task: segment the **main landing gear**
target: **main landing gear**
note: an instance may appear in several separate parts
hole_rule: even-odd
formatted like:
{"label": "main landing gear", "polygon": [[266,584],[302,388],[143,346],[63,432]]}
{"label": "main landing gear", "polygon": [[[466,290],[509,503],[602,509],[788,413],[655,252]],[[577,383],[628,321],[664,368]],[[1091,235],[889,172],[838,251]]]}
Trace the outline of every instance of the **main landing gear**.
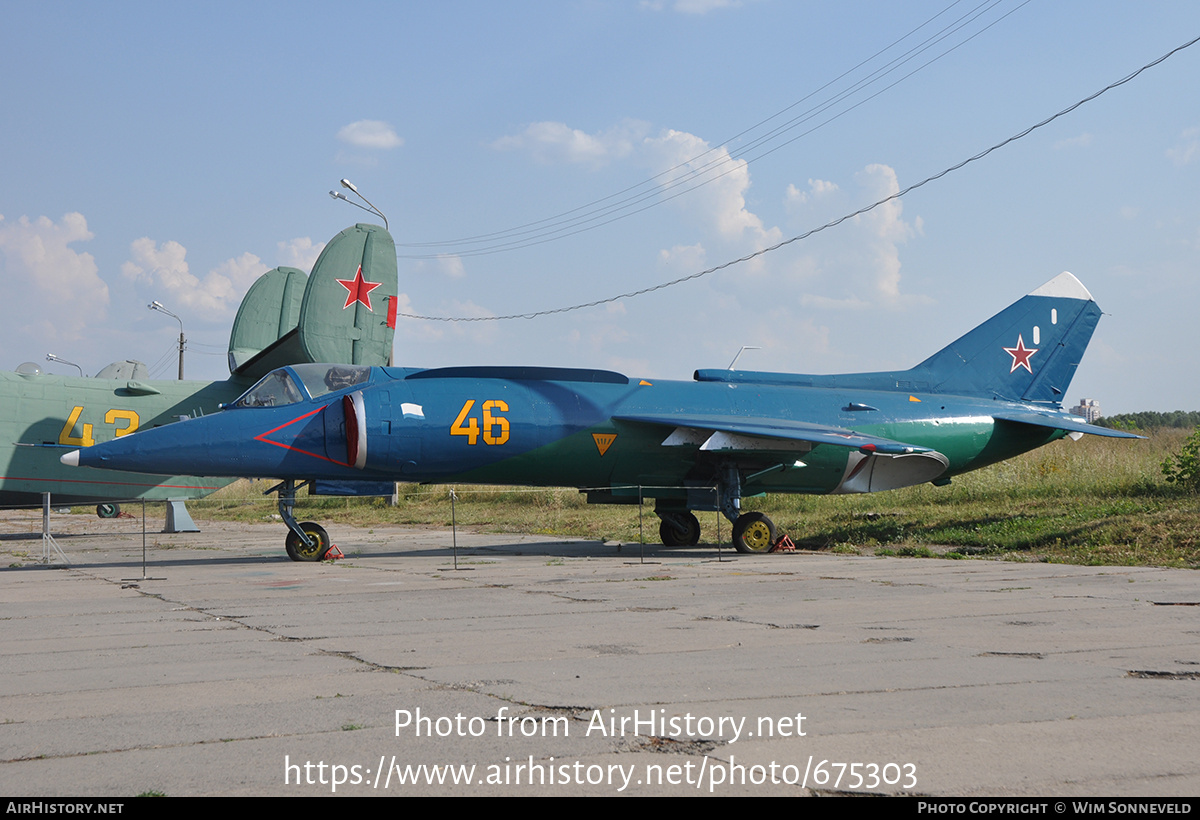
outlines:
{"label": "main landing gear", "polygon": [[658,513],[661,519],[659,531],[663,545],[670,547],[693,546],[699,542],[701,532],[699,521],[691,511],[666,511]]}
{"label": "main landing gear", "polygon": [[743,553],[762,553],[769,552],[776,542],[776,529],[770,518],[759,512],[748,512],[738,516],[733,523],[733,541],[736,551]]}
{"label": "main landing gear", "polygon": [[294,561],[313,562],[324,560],[331,546],[327,531],[315,522],[298,523],[292,512],[298,487],[293,480],[286,480],[266,491],[268,493],[279,490],[278,510],[283,520],[289,529],[285,544],[288,556]]}
{"label": "main landing gear", "polygon": [[[760,512],[740,512],[741,476],[735,465],[729,464],[721,468],[715,508],[733,524],[733,545],[739,553],[769,553],[781,540],[774,524],[769,517]],[[655,512],[661,519],[659,531],[662,543],[669,547],[693,546],[698,543],[700,536],[700,524],[693,512],[686,509],[663,509],[661,500]],[[701,508],[713,509],[709,502]]]}
{"label": "main landing gear", "polygon": [[733,544],[738,553],[767,553],[775,546],[777,538],[776,528],[770,518],[761,512],[752,512],[742,513],[740,509],[741,487],[741,478],[736,466],[726,465],[722,470],[721,480],[719,488],[719,501],[720,511],[733,525]]}

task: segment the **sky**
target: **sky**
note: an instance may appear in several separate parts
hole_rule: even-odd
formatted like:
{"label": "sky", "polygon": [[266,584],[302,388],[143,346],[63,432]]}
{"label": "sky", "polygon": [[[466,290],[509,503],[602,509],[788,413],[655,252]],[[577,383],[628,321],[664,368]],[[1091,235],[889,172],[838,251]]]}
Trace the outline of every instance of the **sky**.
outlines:
{"label": "sky", "polygon": [[[945,170],[1067,108],[1200,35],[1200,4],[1017,0],[812,3],[799,0],[581,0],[577,2],[107,3],[7,0],[0,40],[4,126],[0,131],[0,368],[31,361],[66,376],[75,369],[44,361],[50,351],[94,374],[112,360],[141,359],[161,378],[174,378],[178,323],[145,307],[156,299],[181,317],[188,340],[187,377],[225,379],[228,333],[240,299],[257,276],[278,264],[310,269],[323,244],[351,223],[380,220],[327,195],[345,177],[386,214],[398,245],[401,312],[433,317],[478,318],[533,313],[608,299],[723,265],[824,225]],[[1200,43],[1015,142],[880,207],[799,241],[680,284],[584,309],[525,319],[461,322],[400,319],[394,361],[405,366],[504,364],[605,368],[637,377],[689,379],[696,368],[725,368],[744,345],[739,368],[818,374],[909,368],[1065,269],[1079,277],[1105,312],[1065,403],[1094,397],[1105,413],[1200,409],[1200,107]]]}

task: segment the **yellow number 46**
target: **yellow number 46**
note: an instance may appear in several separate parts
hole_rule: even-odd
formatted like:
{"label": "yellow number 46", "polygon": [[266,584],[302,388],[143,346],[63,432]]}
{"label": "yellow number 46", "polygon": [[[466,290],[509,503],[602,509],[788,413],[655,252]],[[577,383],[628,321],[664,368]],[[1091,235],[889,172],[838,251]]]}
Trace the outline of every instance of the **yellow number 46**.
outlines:
{"label": "yellow number 46", "polygon": [[482,403],[482,420],[469,416],[476,400],[467,400],[458,414],[450,429],[450,435],[468,436],[468,445],[477,445],[482,430],[483,442],[488,445],[504,445],[510,438],[510,424],[507,418],[497,413],[509,411],[507,403],[501,400],[490,400]]}

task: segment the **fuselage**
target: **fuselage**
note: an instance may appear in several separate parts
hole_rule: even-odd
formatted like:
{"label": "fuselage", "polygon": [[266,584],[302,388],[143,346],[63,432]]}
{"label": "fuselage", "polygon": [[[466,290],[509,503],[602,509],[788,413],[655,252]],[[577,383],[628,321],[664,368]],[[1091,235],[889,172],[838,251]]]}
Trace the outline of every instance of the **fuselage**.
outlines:
{"label": "fuselage", "polygon": [[[1062,436],[1061,431],[994,420],[994,413],[1027,405],[937,394],[729,381],[670,381],[630,378],[607,371],[540,368],[363,368],[358,381],[341,389],[311,388],[328,364],[286,368],[294,383],[288,388],[258,386],[220,413],[139,434],[104,450],[98,461],[82,450],[80,463],[122,469],[125,464],[172,473],[260,477],[563,486],[664,498],[683,497],[687,487],[713,484],[723,464],[735,463],[743,478],[742,492],[826,493],[855,490],[847,482],[859,448],[794,439],[795,425],[810,424],[867,434],[932,450],[945,457],[945,468],[922,480],[942,479],[1011,457]],[[766,434],[714,441],[706,432],[715,418]]]}
{"label": "fuselage", "polygon": [[381,481],[578,487],[591,503],[634,503],[653,497],[664,545],[696,545],[701,534],[695,511],[717,510],[732,523],[732,542],[741,552],[765,552],[778,546],[775,524],[759,511],[742,511],[741,498],[762,493],[864,493],[949,481],[955,475],[1012,457],[1066,435],[1130,436],[1096,427],[1061,410],[1061,401],[1102,312],[1080,282],[1065,271],[908,370],[824,375],[697,370],[691,382],[631,378],[610,371],[537,367],[377,368],[308,363],[273,370],[223,412],[65,454],[63,463],[116,469],[279,478],[281,516],[289,528],[287,551],[294,560],[320,560],[329,548],[328,534],[315,522],[297,522],[292,513],[297,482],[310,479],[376,483]]}
{"label": "fuselage", "polygon": [[137,432],[177,421],[179,417],[217,412],[221,403],[233,399],[248,386],[246,382],[159,381],[141,382],[119,379],[68,377],[45,374],[28,375],[12,372],[0,373],[0,505],[41,505],[43,492],[50,492],[54,504],[93,503],[134,499],[195,498],[211,492],[228,482],[197,479],[194,474],[172,473],[166,478],[157,474],[72,469],[60,464],[59,456],[75,447],[88,447]]}

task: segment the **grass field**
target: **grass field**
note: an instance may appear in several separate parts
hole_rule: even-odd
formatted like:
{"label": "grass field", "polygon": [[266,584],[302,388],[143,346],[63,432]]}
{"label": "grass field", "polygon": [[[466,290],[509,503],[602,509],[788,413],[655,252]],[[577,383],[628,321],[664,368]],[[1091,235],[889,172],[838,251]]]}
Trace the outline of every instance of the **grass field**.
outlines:
{"label": "grass field", "polygon": [[[842,552],[922,556],[987,556],[1007,559],[1109,565],[1200,566],[1200,497],[1165,481],[1160,463],[1180,449],[1190,430],[1163,429],[1149,432],[1146,442],[1087,437],[1077,442],[1062,440],[1013,460],[957,478],[947,487],[920,486],[886,493],[846,496],[769,496],[743,500],[743,509],[765,511],[801,548]],[[456,486],[454,512],[458,525],[486,531],[568,535],[603,540],[639,540],[638,506],[588,506],[577,490]],[[400,484],[400,504],[392,508],[385,499],[300,498],[297,504],[297,518],[368,525],[387,523],[442,527],[451,525],[450,488]],[[273,483],[240,481],[204,500],[188,503],[196,517],[261,521],[275,513],[273,500],[260,494]],[[645,540],[658,543],[658,521],[648,500],[642,512]],[[716,513],[701,513],[702,543],[715,543],[719,531]],[[728,543],[731,527],[722,519],[719,534]]]}

